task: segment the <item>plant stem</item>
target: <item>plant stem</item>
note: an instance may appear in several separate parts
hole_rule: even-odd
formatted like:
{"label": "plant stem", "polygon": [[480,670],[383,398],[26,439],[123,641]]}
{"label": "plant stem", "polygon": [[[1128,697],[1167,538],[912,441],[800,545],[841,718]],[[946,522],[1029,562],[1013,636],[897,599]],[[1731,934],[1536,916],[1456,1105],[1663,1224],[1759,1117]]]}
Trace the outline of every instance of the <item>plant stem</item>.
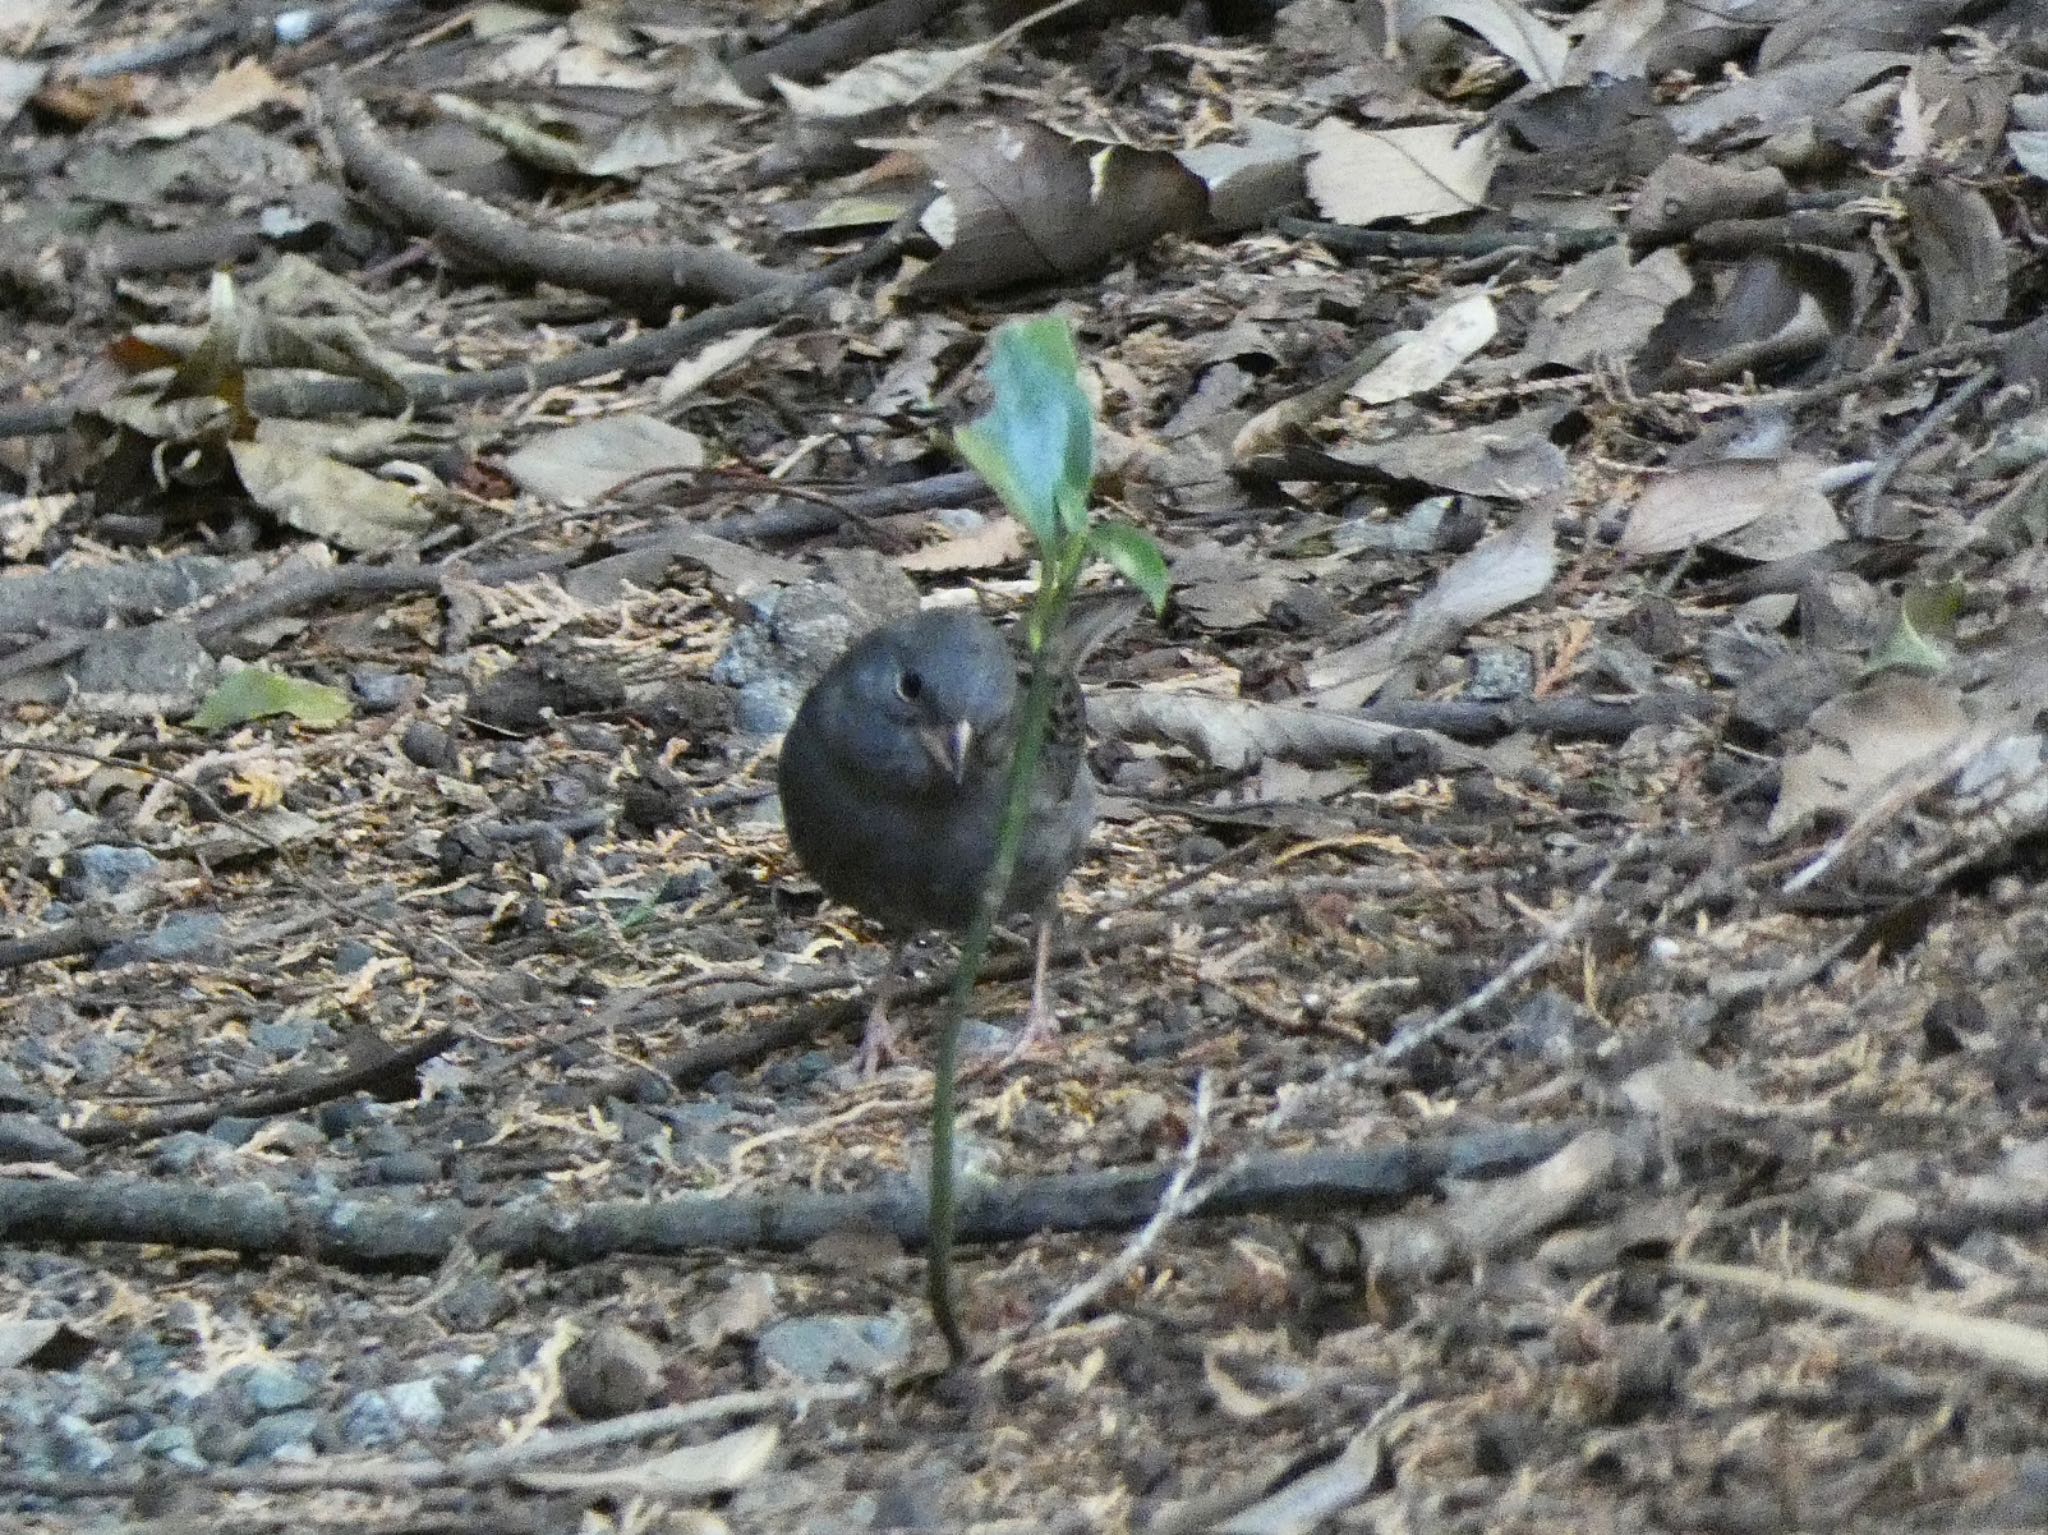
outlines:
{"label": "plant stem", "polygon": [[1005,807],[994,861],[974,920],[966,934],[935,1050],[928,1234],[927,1296],[935,1322],[947,1344],[952,1367],[967,1363],[967,1344],[955,1305],[952,1258],[957,1219],[955,1128],[959,1036],[996,922],[1013,875],[1047,727],[1056,679],[1049,641],[1071,598],[1076,571],[1068,571],[1066,559],[1047,559],[1033,619],[1035,637],[1030,678],[1006,789]]}

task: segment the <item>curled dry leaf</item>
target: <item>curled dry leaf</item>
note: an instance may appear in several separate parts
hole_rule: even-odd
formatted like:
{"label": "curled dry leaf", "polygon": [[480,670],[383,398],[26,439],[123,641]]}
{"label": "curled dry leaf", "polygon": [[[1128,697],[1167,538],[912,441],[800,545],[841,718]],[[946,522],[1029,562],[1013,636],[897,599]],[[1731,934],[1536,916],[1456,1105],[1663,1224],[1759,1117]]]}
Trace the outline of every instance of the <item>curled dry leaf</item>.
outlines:
{"label": "curled dry leaf", "polygon": [[1238,771],[1273,756],[1312,766],[1369,758],[1387,751],[1396,740],[1425,734],[1451,763],[1478,764],[1482,755],[1445,738],[1388,725],[1341,712],[1198,695],[1139,691],[1091,694],[1087,704],[1089,724],[1098,735],[1173,742],[1220,768]]}
{"label": "curled dry leaf", "polygon": [[1400,655],[1404,660],[1442,651],[1482,620],[1545,591],[1554,577],[1556,568],[1552,507],[1546,504],[1528,507],[1510,528],[1483,541],[1449,565],[1430,592],[1418,601],[1401,630]]}
{"label": "curled dry leaf", "polygon": [[1612,1131],[1597,1129],[1586,1131],[1547,1159],[1514,1176],[1490,1180],[1456,1180],[1447,1182],[1448,1201],[1441,1217],[1464,1251],[1480,1259],[1503,1253],[1564,1218],[1616,1179],[1623,1165],[1622,1142]]}
{"label": "curled dry leaf", "polygon": [[1299,201],[1304,191],[1303,164],[1308,151],[1308,134],[1303,130],[1256,117],[1246,124],[1242,143],[1218,141],[1177,152],[1180,162],[1203,181],[1208,193],[1209,226],[1226,231],[1255,227],[1285,207]]}
{"label": "curled dry leaf", "polygon": [[730,1491],[751,1481],[767,1468],[780,1442],[780,1429],[776,1424],[762,1422],[701,1445],[688,1446],[641,1462],[590,1471],[521,1470],[515,1477],[520,1484],[536,1491],[595,1492],[611,1496],[662,1499],[701,1497]]}
{"label": "curled dry leaf", "polygon": [[[1655,481],[1638,497],[1620,537],[1619,548],[1627,554],[1656,555],[1704,544],[1754,558],[1777,558],[1826,546],[1844,536],[1841,524],[1817,480],[1826,467],[1811,459],[1793,457],[1780,460],[1727,460],[1688,467]],[[1762,539],[1731,543],[1732,538],[1769,516]]]}
{"label": "curled dry leaf", "polygon": [[1893,671],[1880,674],[1856,690],[1823,704],[1807,721],[1813,742],[1784,761],[1779,796],[1766,827],[1771,836],[1780,836],[1824,812],[1853,814],[1895,775],[1950,748],[1969,727],[1969,717],[1954,688],[1919,674]]}
{"label": "curled dry leaf", "polygon": [[1561,274],[1554,290],[1542,298],[1520,352],[1508,369],[1517,373],[1548,364],[1584,369],[1632,357],[1664,319],[1672,305],[1692,291],[1693,280],[1685,259],[1676,248],[1662,249],[1631,265],[1625,246],[1618,244],[1599,249],[1575,262]]}
{"label": "curled dry leaf", "polygon": [[227,446],[237,474],[252,500],[286,524],[357,554],[390,550],[424,534],[434,523],[433,513],[414,489],[292,445],[240,440]]}
{"label": "curled dry leaf", "polygon": [[1056,0],[990,37],[965,47],[950,49],[902,49],[875,55],[818,87],[806,86],[778,76],[771,82],[798,117],[834,121],[857,120],[917,102],[998,51],[1030,26],[1077,5],[1081,0]]}
{"label": "curled dry leaf", "polygon": [[898,566],[905,571],[934,574],[967,571],[984,571],[1019,562],[1026,556],[1025,530],[1020,522],[1011,517],[999,516],[990,518],[973,531],[953,535],[911,551],[897,559]]}
{"label": "curled dry leaf", "polygon": [[1201,180],[1170,153],[1067,138],[1033,122],[1014,122],[944,138],[887,142],[881,146],[914,152],[927,163],[944,193],[925,214],[925,228],[944,249],[912,282],[913,289],[928,296],[986,291],[1017,283],[1069,278],[1098,269],[1119,254],[1141,248],[1164,234],[1195,231],[1207,216],[1207,191]]}
{"label": "curled dry leaf", "polygon": [[1404,38],[1422,20],[1441,17],[1469,28],[1516,65],[1533,85],[1547,89],[1563,84],[1569,45],[1567,38],[1512,0],[1401,0],[1397,29]]}
{"label": "curled dry leaf", "polygon": [[1355,1509],[1385,1478],[1386,1433],[1377,1427],[1360,1430],[1334,1459],[1312,1466],[1269,1495],[1214,1527],[1218,1535],[1298,1535],[1327,1526],[1338,1514]]}
{"label": "curled dry leaf", "polygon": [[181,138],[251,112],[293,94],[261,63],[247,58],[214,77],[173,110],[150,117],[137,128],[137,136],[144,139],[165,140]]}

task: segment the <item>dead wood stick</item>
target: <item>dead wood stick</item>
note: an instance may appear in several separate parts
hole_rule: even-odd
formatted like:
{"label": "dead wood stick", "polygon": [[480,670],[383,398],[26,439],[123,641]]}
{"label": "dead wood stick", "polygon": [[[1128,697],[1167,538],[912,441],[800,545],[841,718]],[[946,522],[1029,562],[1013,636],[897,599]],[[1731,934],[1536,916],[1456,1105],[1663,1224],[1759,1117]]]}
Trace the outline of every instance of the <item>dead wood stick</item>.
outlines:
{"label": "dead wood stick", "polygon": [[115,941],[116,934],[106,923],[94,918],[86,918],[59,925],[37,934],[0,942],[0,972],[44,961],[99,951]]}
{"label": "dead wood stick", "polygon": [[185,1130],[204,1128],[223,1118],[267,1118],[335,1100],[361,1090],[376,1090],[410,1075],[423,1063],[446,1051],[463,1037],[459,1030],[443,1028],[401,1046],[387,1046],[380,1038],[375,1056],[303,1082],[193,1106],[141,1119],[95,1121],[71,1132],[72,1139],[87,1145],[135,1144]]}
{"label": "dead wood stick", "polygon": [[[386,413],[397,407],[416,411],[537,392],[613,372],[634,378],[667,368],[709,342],[733,331],[780,320],[822,291],[850,282],[898,255],[915,236],[920,207],[867,245],[812,272],[786,279],[769,288],[612,345],[588,348],[540,363],[514,365],[474,373],[412,372],[398,378],[404,399],[395,401],[388,385],[350,378],[274,377],[250,382],[247,406],[258,417],[287,416],[307,418],[369,412]],[[67,429],[80,413],[82,406],[67,400],[0,409],[0,438],[45,435]]]}
{"label": "dead wood stick", "polygon": [[846,17],[790,36],[734,60],[728,68],[733,81],[751,95],[767,91],[776,76],[800,81],[810,79],[843,63],[904,45],[909,37],[963,4],[963,0],[878,0]]}
{"label": "dead wood stick", "polygon": [[315,83],[314,93],[350,175],[378,204],[401,215],[410,225],[444,238],[493,270],[610,297],[640,310],[664,311],[678,302],[732,301],[776,286],[777,274],[740,254],[709,245],[629,246],[537,229],[486,202],[442,186],[380,129],[363,104],[345,89],[338,75],[328,74]]}
{"label": "dead wood stick", "polygon": [[[791,1191],[756,1197],[699,1196],[511,1209],[481,1216],[460,1203],[296,1197],[251,1185],[217,1188],[186,1181],[119,1176],[70,1180],[0,1179],[0,1239],[16,1245],[111,1242],[230,1252],[254,1257],[299,1256],[357,1271],[426,1271],[443,1264],[458,1243],[511,1264],[586,1263],[616,1255],[660,1256],[733,1249],[800,1250],[835,1230],[881,1228],[909,1247],[924,1241],[928,1202],[907,1179],[858,1195]],[[1435,1189],[1447,1178],[1500,1177],[1549,1158],[1589,1125],[1562,1123],[1511,1125],[1375,1148],[1250,1156],[1224,1171],[1199,1212],[1204,1218],[1278,1211],[1381,1208]],[[1176,1173],[1172,1167],[1140,1166],[977,1185],[962,1202],[960,1236],[974,1243],[1015,1242],[1040,1233],[1129,1230],[1151,1218]]]}
{"label": "dead wood stick", "polygon": [[[477,586],[497,586],[568,570],[584,561],[590,550],[582,547],[465,566],[460,555],[431,565],[395,566],[346,565],[312,570],[208,609],[153,621],[160,626],[187,628],[209,649],[224,649],[248,625],[352,596],[389,596],[436,590],[452,576]],[[682,530],[730,540],[786,538],[828,531],[848,521],[979,501],[993,494],[978,474],[960,470],[894,486],[880,486],[815,500],[782,497],[767,507],[698,524],[681,524]],[[66,630],[0,659],[0,682],[65,662],[105,637],[106,630]],[[629,551],[658,546],[674,537],[677,527],[665,527],[619,538],[616,547]]]}

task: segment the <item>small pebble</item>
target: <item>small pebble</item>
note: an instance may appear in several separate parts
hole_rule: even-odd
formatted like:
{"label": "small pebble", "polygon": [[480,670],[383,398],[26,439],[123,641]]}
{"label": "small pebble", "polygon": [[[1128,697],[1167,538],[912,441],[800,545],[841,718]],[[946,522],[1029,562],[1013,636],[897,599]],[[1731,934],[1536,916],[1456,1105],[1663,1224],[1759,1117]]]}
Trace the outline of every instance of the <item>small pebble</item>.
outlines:
{"label": "small pebble", "polygon": [[564,1399],[576,1416],[589,1420],[612,1418],[643,1409],[653,1402],[663,1386],[663,1360],[658,1348],[638,1333],[621,1325],[603,1325],[578,1340],[562,1359],[561,1376]]}

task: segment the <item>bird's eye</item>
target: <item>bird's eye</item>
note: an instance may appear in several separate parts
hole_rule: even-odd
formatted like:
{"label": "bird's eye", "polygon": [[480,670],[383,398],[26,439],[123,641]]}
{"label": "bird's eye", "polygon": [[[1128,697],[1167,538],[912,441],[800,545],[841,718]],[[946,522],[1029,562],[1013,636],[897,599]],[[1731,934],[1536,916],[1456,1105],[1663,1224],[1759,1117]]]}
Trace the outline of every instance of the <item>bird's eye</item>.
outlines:
{"label": "bird's eye", "polygon": [[922,677],[914,670],[905,670],[898,678],[896,688],[898,696],[905,701],[915,701],[920,697],[923,690]]}

